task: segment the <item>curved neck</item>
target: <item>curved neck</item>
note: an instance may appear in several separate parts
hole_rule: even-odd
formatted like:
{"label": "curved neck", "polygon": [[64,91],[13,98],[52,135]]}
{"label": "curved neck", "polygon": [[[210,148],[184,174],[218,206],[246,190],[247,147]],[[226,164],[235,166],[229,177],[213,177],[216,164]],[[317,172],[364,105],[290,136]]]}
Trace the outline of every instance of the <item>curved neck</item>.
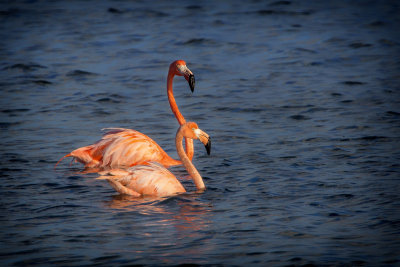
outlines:
{"label": "curved neck", "polygon": [[[173,79],[175,75],[171,69],[170,69],[168,73],[167,82],[167,93],[168,99],[171,109],[175,116],[178,121],[179,124],[182,125],[186,122],[183,116],[180,112],[176,103],[173,93]],[[194,148],[192,139],[186,138],[185,137],[186,152],[190,160],[194,159],[193,158],[194,152]]]}
{"label": "curved neck", "polygon": [[169,102],[171,109],[178,121],[181,126],[183,124],[186,123],[186,122],[183,116],[180,112],[176,103],[173,93],[173,82],[174,74],[171,70],[168,72],[167,83],[167,93]]}
{"label": "curved neck", "polygon": [[189,159],[185,153],[182,143],[183,139],[182,127],[180,127],[176,135],[176,146],[178,154],[183,164],[188,172],[192,178],[198,190],[204,190],[205,186],[203,180],[201,176],[195,167]]}

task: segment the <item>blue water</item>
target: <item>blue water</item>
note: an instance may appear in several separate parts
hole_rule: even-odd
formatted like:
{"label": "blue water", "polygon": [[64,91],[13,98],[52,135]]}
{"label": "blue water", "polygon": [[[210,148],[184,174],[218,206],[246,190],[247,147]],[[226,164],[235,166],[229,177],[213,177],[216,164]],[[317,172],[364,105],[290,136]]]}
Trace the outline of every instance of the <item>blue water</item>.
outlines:
{"label": "blue water", "polygon": [[[14,1],[0,3],[0,63],[1,193],[0,262],[2,266],[151,265],[177,265],[182,264],[244,266],[331,265],[400,266],[400,72],[400,4],[396,1],[214,1]],[[202,144],[196,141],[194,163],[204,178],[207,190],[199,195],[182,166],[171,169],[180,179],[189,193],[169,198],[135,198],[117,194],[106,182],[95,180],[96,174],[81,174],[82,166],[65,161],[54,171],[53,166],[59,158],[76,148],[93,143],[100,138],[102,127],[130,127],[150,136],[176,159],[174,138],[178,125],[169,108],[166,95],[166,77],[169,64],[176,59],[184,59],[197,78],[193,95],[183,77],[175,78],[174,90],[178,105],[187,120],[194,121],[213,138],[211,156],[207,156]]]}

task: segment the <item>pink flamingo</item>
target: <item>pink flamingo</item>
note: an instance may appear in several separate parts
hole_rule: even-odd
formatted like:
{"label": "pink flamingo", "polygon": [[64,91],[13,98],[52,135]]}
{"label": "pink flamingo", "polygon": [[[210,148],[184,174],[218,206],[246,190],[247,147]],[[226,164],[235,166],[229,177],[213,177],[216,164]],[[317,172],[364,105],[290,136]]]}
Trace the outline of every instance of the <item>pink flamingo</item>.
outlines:
{"label": "pink flamingo", "polygon": [[[182,162],[172,158],[154,141],[149,137],[135,130],[122,128],[108,128],[109,131],[105,133],[101,139],[95,143],[91,145],[79,148],[64,156],[56,163],[55,168],[65,157],[73,157],[77,161],[84,164],[86,169],[91,168],[95,169],[120,168],[125,168],[140,164],[144,164],[151,161],[159,163],[166,167],[168,167],[182,164]],[[180,113],[173,94],[173,79],[175,75],[180,76],[184,76],[188,82],[192,92],[194,91],[195,79],[193,74],[186,65],[186,62],[182,60],[176,60],[170,64],[167,80],[167,93],[169,102],[171,109],[181,126],[186,123],[184,116]],[[185,138],[186,152],[191,161],[194,153],[193,143],[193,139]]]}
{"label": "pink flamingo", "polygon": [[[160,196],[167,196],[185,192],[186,190],[174,175],[160,164],[151,162],[145,165],[137,165],[126,170],[113,170],[100,173],[102,175],[96,179],[106,179],[115,190],[122,194],[126,194],[138,197],[143,195]],[[199,191],[205,190],[205,186],[201,176],[191,161],[185,153],[182,143],[183,138],[198,139],[205,145],[208,154],[210,154],[211,146],[210,137],[206,133],[199,129],[196,123],[192,122],[188,122],[180,126],[177,132],[175,141],[178,154],[186,169],[190,175]]]}

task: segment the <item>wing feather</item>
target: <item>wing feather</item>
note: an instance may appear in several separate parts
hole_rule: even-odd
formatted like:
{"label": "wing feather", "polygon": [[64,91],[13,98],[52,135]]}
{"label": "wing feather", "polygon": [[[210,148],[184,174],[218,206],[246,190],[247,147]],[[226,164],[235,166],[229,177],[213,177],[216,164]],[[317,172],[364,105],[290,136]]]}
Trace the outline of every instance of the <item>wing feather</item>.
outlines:
{"label": "wing feather", "polygon": [[[171,195],[177,193],[185,192],[185,190],[181,184],[171,172],[161,165],[155,162],[151,162],[146,165],[138,165],[121,172],[113,170],[105,173],[103,171],[101,176],[96,179],[105,179],[109,181],[113,181],[112,185],[119,183],[122,187],[118,190],[119,187],[113,186],[118,192],[125,194],[129,191],[126,188],[142,195],[155,195],[162,196]],[[124,190],[122,190],[123,186]]]}

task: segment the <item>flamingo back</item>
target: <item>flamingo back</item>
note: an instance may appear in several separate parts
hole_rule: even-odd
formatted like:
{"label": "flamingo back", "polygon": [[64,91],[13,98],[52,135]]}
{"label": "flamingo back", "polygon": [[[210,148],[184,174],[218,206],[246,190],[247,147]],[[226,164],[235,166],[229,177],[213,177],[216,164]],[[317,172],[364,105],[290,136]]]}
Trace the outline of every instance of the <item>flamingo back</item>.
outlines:
{"label": "flamingo back", "polygon": [[158,163],[151,162],[146,165],[140,165],[132,167],[122,172],[118,172],[117,175],[113,175],[113,171],[109,172],[105,175],[99,177],[98,179],[105,179],[113,183],[118,182],[120,186],[114,188],[121,193],[126,193],[131,190],[141,195],[166,196],[186,192],[186,191],[182,185],[171,172]]}
{"label": "flamingo back", "polygon": [[180,164],[182,162],[170,158],[164,150],[155,142],[149,137],[137,131],[131,129],[117,128],[108,128],[107,131],[99,141],[94,144],[74,150],[74,151],[70,154],[87,167],[91,168],[95,167],[102,168],[106,167],[109,168],[124,168],[136,165],[144,164],[151,161],[159,162],[163,165],[167,167]]}

